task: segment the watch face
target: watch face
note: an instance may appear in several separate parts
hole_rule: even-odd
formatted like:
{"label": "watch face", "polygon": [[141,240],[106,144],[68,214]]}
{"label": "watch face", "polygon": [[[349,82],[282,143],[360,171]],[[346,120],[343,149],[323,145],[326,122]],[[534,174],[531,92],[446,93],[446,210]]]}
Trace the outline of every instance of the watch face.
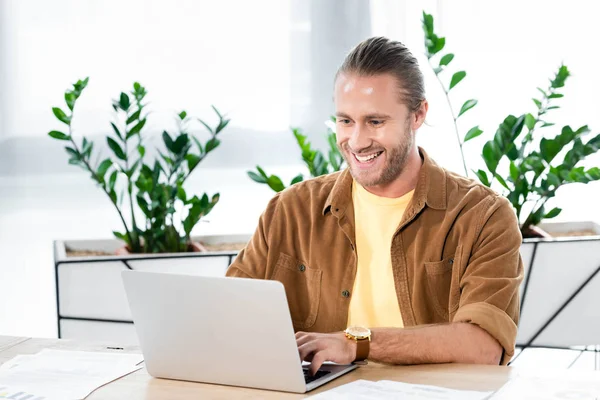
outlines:
{"label": "watch face", "polygon": [[357,338],[358,339],[366,338],[370,336],[372,332],[367,328],[354,326],[352,327],[348,327],[346,331],[349,334]]}

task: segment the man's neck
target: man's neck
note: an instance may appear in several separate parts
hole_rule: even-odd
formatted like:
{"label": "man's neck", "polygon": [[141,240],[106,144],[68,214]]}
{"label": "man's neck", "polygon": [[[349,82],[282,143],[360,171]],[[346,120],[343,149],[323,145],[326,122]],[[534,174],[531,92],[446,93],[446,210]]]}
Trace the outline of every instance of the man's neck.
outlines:
{"label": "man's neck", "polygon": [[385,185],[379,185],[364,187],[367,191],[377,196],[391,198],[398,198],[403,196],[413,190],[414,190],[418,182],[419,174],[423,161],[416,146],[415,146],[408,156],[407,162],[403,169],[401,174],[393,181]]}

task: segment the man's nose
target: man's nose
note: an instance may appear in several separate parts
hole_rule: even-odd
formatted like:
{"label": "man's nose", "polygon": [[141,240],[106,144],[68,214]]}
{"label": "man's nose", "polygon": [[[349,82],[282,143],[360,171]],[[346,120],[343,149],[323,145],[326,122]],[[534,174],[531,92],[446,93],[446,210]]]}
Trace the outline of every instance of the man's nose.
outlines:
{"label": "man's nose", "polygon": [[365,129],[361,124],[355,124],[352,131],[348,144],[350,148],[353,152],[360,153],[360,151],[369,147],[372,145],[372,141]]}

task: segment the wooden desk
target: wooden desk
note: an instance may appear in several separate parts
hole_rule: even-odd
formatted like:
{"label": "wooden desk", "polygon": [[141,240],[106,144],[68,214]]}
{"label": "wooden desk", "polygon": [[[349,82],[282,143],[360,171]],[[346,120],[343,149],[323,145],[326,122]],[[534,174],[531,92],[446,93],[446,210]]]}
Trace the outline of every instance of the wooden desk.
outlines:
{"label": "wooden desk", "polygon": [[[463,365],[457,364],[410,366],[392,366],[370,363],[310,393],[312,395],[358,379],[363,379],[375,381],[383,379],[414,383],[444,386],[450,388],[469,390],[496,390],[507,382],[513,372],[510,367]],[[290,394],[252,389],[158,379],[150,377],[144,368],[134,373],[105,386],[93,393],[88,399],[93,400],[123,399],[136,400],[152,400],[167,399],[172,400],[205,399],[258,399],[303,398],[307,395]],[[138,347],[126,347],[122,350],[108,350],[106,345],[95,343],[84,343],[67,340],[50,339],[9,338],[0,336],[0,365],[18,354],[33,354],[45,348],[71,350],[139,353]]]}

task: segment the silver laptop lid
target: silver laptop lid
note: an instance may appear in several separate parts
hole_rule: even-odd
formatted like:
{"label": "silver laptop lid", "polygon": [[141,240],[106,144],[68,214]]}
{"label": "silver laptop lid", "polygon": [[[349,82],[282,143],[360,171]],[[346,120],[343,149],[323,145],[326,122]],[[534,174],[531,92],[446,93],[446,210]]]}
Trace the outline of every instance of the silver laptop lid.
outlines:
{"label": "silver laptop lid", "polygon": [[285,292],[283,285],[276,281],[206,277],[132,271],[126,270],[122,274],[130,306],[148,372],[156,377],[297,392],[301,393],[306,391]]}

